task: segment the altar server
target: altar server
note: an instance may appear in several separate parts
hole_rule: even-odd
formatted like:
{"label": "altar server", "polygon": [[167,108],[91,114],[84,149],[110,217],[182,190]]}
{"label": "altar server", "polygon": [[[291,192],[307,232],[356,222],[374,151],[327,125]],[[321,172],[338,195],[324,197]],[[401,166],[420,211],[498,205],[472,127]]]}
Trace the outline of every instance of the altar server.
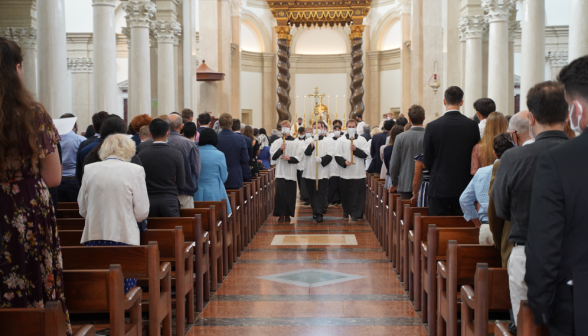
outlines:
{"label": "altar server", "polygon": [[[339,167],[339,185],[344,219],[351,215],[351,221],[357,221],[362,218],[366,195],[365,180],[366,176],[365,165],[365,159],[369,157],[369,147],[364,137],[359,137],[356,128],[357,122],[354,120],[347,120],[347,134],[336,142],[338,143],[335,154],[335,159]],[[350,162],[353,154],[353,164]],[[353,144],[350,142],[353,138]]]}
{"label": "altar server", "polygon": [[[305,184],[302,179],[302,176],[305,165],[305,160],[306,158],[303,154],[301,161],[297,165],[297,177],[298,187],[300,195],[300,200],[304,200],[307,206],[309,204],[308,197]],[[295,142],[297,142],[299,146],[301,146],[303,150],[305,149],[307,144],[306,140],[306,129],[303,127],[299,127],[297,131],[296,136]],[[309,137],[312,138],[312,136]]]}
{"label": "altar server", "polygon": [[[326,126],[324,122],[320,121],[317,126],[317,130],[314,136],[314,140],[309,143],[304,152],[306,159],[306,163],[303,175],[310,201],[313,213],[313,217],[317,223],[323,223],[323,215],[328,205],[327,199],[329,178],[329,163],[332,161],[334,153],[331,145],[331,141],[325,134]],[[317,176],[319,182],[317,191],[316,185]],[[317,141],[318,143],[318,156],[316,151]],[[318,175],[317,172],[317,162],[318,164]]]}
{"label": "altar server", "polygon": [[[330,174],[329,176],[328,199],[328,203],[332,205],[340,205],[341,201],[339,185],[339,167],[336,160],[332,160],[329,166],[329,170]],[[334,154],[340,141],[336,141],[342,138],[341,127],[339,124],[335,124],[334,129],[333,136],[334,137],[330,138],[331,142],[331,146]]]}
{"label": "altar server", "polygon": [[[282,136],[273,142],[270,151],[272,161],[272,165],[276,165],[276,185],[275,206],[273,216],[279,216],[279,222],[290,222],[290,217],[295,215],[296,198],[297,164],[301,162],[303,154],[303,149],[290,134],[290,122],[286,120],[281,123],[282,129]],[[286,134],[286,141],[284,144],[283,137]]]}

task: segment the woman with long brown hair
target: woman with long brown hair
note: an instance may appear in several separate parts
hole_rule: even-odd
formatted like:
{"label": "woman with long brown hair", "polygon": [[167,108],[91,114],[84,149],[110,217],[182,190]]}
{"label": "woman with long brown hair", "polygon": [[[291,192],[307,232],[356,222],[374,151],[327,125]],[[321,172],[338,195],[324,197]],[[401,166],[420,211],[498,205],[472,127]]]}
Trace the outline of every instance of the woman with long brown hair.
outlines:
{"label": "woman with long brown hair", "polygon": [[23,81],[24,70],[22,66],[23,58],[20,47],[15,43],[0,36],[0,213],[0,284],[0,308],[14,308],[43,307],[47,301],[61,300],[68,323],[68,335],[71,331],[63,291],[61,252],[56,226],[54,207],[47,188],[58,186],[61,181],[61,166],[56,147],[60,138],[51,118],[40,103],[36,102],[25,87]]}
{"label": "woman with long brown hair", "polygon": [[506,132],[508,128],[508,121],[501,112],[491,112],[488,117],[482,138],[479,143],[475,145],[472,151],[471,166],[471,175],[475,175],[478,169],[492,164],[495,160],[493,152],[493,143],[496,135]]}
{"label": "woman with long brown hair", "polygon": [[252,126],[246,126],[242,134],[251,139],[252,143],[252,152],[250,158],[249,166],[251,170],[253,178],[259,176],[259,167],[257,163],[257,158],[259,154],[260,148],[260,142],[254,138],[254,132]]}

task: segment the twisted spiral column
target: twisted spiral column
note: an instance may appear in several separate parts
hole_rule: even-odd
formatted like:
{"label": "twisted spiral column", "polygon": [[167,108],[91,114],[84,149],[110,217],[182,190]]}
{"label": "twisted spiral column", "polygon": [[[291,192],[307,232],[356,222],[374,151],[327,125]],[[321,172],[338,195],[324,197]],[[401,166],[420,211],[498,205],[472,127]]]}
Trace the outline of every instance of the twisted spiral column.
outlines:
{"label": "twisted spiral column", "polygon": [[291,116],[289,109],[291,102],[289,94],[291,88],[289,83],[290,75],[289,69],[290,65],[289,58],[290,53],[289,48],[289,37],[290,27],[285,27],[276,27],[276,31],[278,35],[278,49],[277,53],[278,59],[277,65],[278,69],[278,73],[277,77],[278,83],[277,93],[278,97],[277,110],[279,122],[285,120],[291,121]]}
{"label": "twisted spiral column", "polygon": [[363,71],[363,63],[362,59],[363,55],[362,47],[363,41],[362,37],[365,26],[361,25],[351,26],[351,32],[350,36],[351,42],[351,83],[350,87],[351,91],[350,99],[351,109],[349,116],[349,119],[354,119],[358,115],[363,115],[365,107],[363,100],[364,93],[363,82],[364,78]]}

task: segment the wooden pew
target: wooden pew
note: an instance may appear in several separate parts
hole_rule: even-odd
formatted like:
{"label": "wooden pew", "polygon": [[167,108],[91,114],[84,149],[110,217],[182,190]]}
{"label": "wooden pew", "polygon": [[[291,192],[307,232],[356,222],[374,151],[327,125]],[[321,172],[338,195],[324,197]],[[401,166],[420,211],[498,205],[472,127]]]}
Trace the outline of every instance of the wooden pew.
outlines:
{"label": "wooden pew", "polygon": [[461,244],[477,244],[479,240],[479,229],[474,227],[459,227],[439,228],[435,225],[429,225],[427,243],[421,243],[421,253],[422,257],[421,268],[423,291],[421,293],[421,305],[424,317],[426,311],[429,336],[437,336],[437,311],[438,307],[437,298],[437,261],[446,260],[447,246],[449,240],[455,240]]}
{"label": "wooden pew", "polygon": [[[149,292],[142,295],[142,300],[148,300],[144,305],[148,303],[149,319],[149,336],[160,336],[160,325],[163,324],[163,336],[171,335],[171,266],[169,262],[160,263],[159,251],[157,242],[149,242],[148,246],[130,246],[62,247],[62,253],[64,270],[96,270],[109,268],[111,264],[120,264],[125,278],[148,279]],[[65,286],[67,291],[70,286]]]}
{"label": "wooden pew", "polygon": [[243,195],[244,199],[243,204],[244,222],[244,228],[243,232],[244,240],[244,247],[246,248],[251,240],[251,228],[252,224],[251,215],[251,186],[244,183],[243,188],[244,193]]}
{"label": "wooden pew", "polygon": [[82,218],[82,217],[79,212],[79,209],[61,209],[59,208],[56,212],[56,218]]}
{"label": "wooden pew", "polygon": [[235,206],[231,205],[233,210],[233,218],[236,223],[234,237],[238,238],[237,243],[235,246],[238,256],[240,256],[246,248],[245,235],[246,226],[244,209],[245,193],[243,188],[237,189],[227,189],[225,192],[235,194]]}
{"label": "wooden pew", "polygon": [[373,174],[371,173],[367,173],[366,176],[366,186],[365,184],[366,190],[366,201],[364,207],[364,213],[369,224],[371,225],[371,220],[369,210],[370,212],[371,206],[371,179]]}
{"label": "wooden pew", "polygon": [[[83,230],[85,225],[85,219],[83,218],[57,218],[57,225],[59,232],[60,240],[61,238],[61,230]],[[78,244],[79,246],[79,242],[78,240]],[[72,246],[74,245],[69,245]]]}
{"label": "wooden pew", "polygon": [[486,263],[491,267],[502,267],[500,251],[492,245],[479,245],[474,243],[470,245],[459,244],[454,240],[448,241],[447,252],[447,260],[437,262],[437,295],[438,309],[437,311],[438,335],[458,336],[458,311],[461,305],[458,301],[461,286],[466,285],[474,285],[474,281],[476,266],[479,262]]}
{"label": "wooden pew", "polygon": [[[517,336],[549,336],[550,334],[547,326],[543,325],[536,325],[534,322],[535,316],[530,308],[527,300],[522,300],[520,304],[520,308],[519,313],[517,317]],[[495,335],[506,336],[515,336],[508,329],[508,323],[500,323],[496,325],[495,331]]]}
{"label": "wooden pew", "polygon": [[396,211],[395,206],[396,208],[397,199],[401,196],[397,193],[392,193],[394,194],[389,195],[389,199],[388,199],[390,207],[389,211],[389,215],[391,218],[391,224],[389,230],[389,243],[390,247],[389,260],[392,264],[392,265],[395,270],[398,274],[398,266],[396,263],[396,257],[398,253],[397,236],[396,215]]}
{"label": "wooden pew", "polygon": [[79,206],[77,202],[59,202],[58,204],[58,208],[61,209],[79,209]]}
{"label": "wooden pew", "polygon": [[462,303],[461,312],[461,336],[475,336],[488,335],[489,331],[489,318],[488,314],[490,310],[505,310],[511,308],[509,288],[508,271],[504,268],[489,268],[487,263],[477,263],[474,279],[474,289],[469,285],[462,286],[460,290]]}
{"label": "wooden pew", "polygon": [[[404,200],[397,196],[396,200],[396,204],[395,208],[396,212],[396,231],[393,233],[396,235],[397,247],[397,258],[396,260],[397,266],[396,270],[399,275],[400,279],[404,282],[407,274],[405,267],[405,259],[407,255],[404,251],[406,248],[406,242],[403,236],[407,235],[407,231],[404,227],[404,205],[406,204],[410,205],[410,200]],[[405,290],[408,290],[408,280],[403,285]]]}
{"label": "wooden pew", "polygon": [[209,253],[210,257],[210,268],[211,290],[216,291],[218,288],[218,283],[223,281],[223,257],[222,222],[216,219],[216,210],[214,204],[205,209],[180,209],[180,217],[193,217],[196,215],[201,215],[202,231],[209,231],[210,247]]}
{"label": "wooden pew", "polygon": [[[232,261],[236,262],[241,253],[240,252],[241,228],[241,223],[237,217],[237,195],[234,191],[227,194],[229,200],[228,204],[231,208],[232,214],[228,215],[229,223],[233,230],[232,235],[233,240],[232,245]],[[232,263],[231,266],[232,269]]]}
{"label": "wooden pew", "polygon": [[227,203],[225,199],[218,201],[194,201],[194,208],[208,208],[211,206],[215,206],[215,219],[222,221],[222,234],[223,256],[223,264],[222,266],[223,276],[227,276],[230,268],[231,270],[236,259],[234,256],[235,249],[233,244],[234,238],[233,236],[235,231],[232,221],[232,215],[227,214]]}
{"label": "wooden pew", "polygon": [[377,184],[378,199],[377,228],[377,233],[378,239],[383,247],[384,243],[383,242],[384,238],[384,229],[385,225],[384,223],[385,209],[383,200],[384,198],[384,194],[388,192],[385,188],[385,179],[380,179],[376,182]]}
{"label": "wooden pew", "polygon": [[[405,240],[406,242],[405,246],[406,250],[405,252],[408,257],[404,259],[409,263],[404,266],[407,271],[408,281],[409,295],[409,299],[414,301],[414,307],[416,311],[421,310],[420,289],[420,278],[415,278],[416,271],[415,267],[417,264],[415,261],[415,244],[414,229],[415,215],[418,214],[421,216],[428,216],[428,207],[413,207],[409,205],[405,205],[404,214],[404,222],[406,234]],[[418,291],[415,291],[415,281],[419,283]],[[420,267],[420,262],[418,264]]]}
{"label": "wooden pew", "polygon": [[[110,313],[110,336],[142,336],[141,298],[143,294],[141,288],[135,287],[125,294],[123,272],[120,264],[112,264],[105,269],[87,270],[63,270],[64,294],[67,299],[67,305],[69,313]],[[130,312],[130,320],[125,320],[125,312]],[[169,332],[171,334],[171,322]],[[55,335],[65,335],[60,333]]]}
{"label": "wooden pew", "polygon": [[389,208],[388,199],[390,195],[384,185],[383,193],[381,202],[382,212],[381,216],[383,225],[382,230],[382,239],[380,240],[384,253],[388,254],[389,246],[389,236],[390,232],[389,229],[390,223]]}
{"label": "wooden pew", "polygon": [[195,289],[196,311],[203,311],[203,300],[210,301],[210,280],[211,276],[210,261],[210,236],[208,231],[203,231],[202,226],[202,219],[200,215],[193,215],[195,216],[183,218],[149,218],[148,221],[149,230],[156,229],[172,229],[180,225],[184,234],[185,242],[195,242],[195,256],[193,266],[193,272],[196,274],[195,279]]}
{"label": "wooden pew", "polygon": [[256,187],[256,183],[254,179],[252,179],[252,182],[244,182],[244,187],[247,186],[249,191],[248,205],[249,221],[248,242],[251,242],[256,232],[257,223],[257,219],[255,210],[257,205],[257,198],[255,193]]}
{"label": "wooden pew", "polygon": [[[66,334],[66,318],[60,301],[50,301],[45,304],[45,308],[6,308],[0,309],[0,334],[5,335],[34,336],[54,336]],[[95,336],[95,329],[93,325],[83,325],[73,336]]]}

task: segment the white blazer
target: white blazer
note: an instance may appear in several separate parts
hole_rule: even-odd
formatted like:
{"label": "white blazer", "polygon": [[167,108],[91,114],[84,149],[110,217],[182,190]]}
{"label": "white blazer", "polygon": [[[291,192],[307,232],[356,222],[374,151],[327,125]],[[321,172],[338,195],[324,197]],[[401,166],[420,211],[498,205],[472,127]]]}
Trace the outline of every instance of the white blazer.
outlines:
{"label": "white blazer", "polygon": [[149,201],[146,187],[144,167],[124,161],[114,155],[109,157],[104,161],[98,162],[84,166],[84,174],[78,197],[79,211],[80,215],[86,219],[81,244],[93,240],[108,240],[133,245],[140,245],[140,234],[137,223],[147,218],[149,211]]}

